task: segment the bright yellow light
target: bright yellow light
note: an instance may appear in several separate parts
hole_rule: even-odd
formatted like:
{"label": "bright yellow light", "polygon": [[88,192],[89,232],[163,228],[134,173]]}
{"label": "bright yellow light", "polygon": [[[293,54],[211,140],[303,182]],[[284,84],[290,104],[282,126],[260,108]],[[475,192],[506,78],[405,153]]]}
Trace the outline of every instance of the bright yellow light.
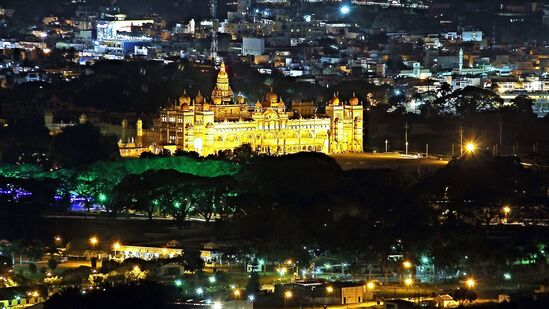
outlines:
{"label": "bright yellow light", "polygon": [[292,260],[290,259],[289,258],[286,262],[287,265],[289,265],[293,264]]}
{"label": "bright yellow light", "polygon": [[62,240],[63,239],[59,236],[57,236],[53,239],[57,242],[61,242]]}
{"label": "bright yellow light", "polygon": [[288,291],[285,292],[284,295],[286,299],[288,299],[292,297],[293,295],[293,293],[292,292],[288,290]]}
{"label": "bright yellow light", "polygon": [[512,210],[511,207],[507,206],[505,206],[502,208],[502,212],[506,215],[510,214]]}
{"label": "bright yellow light", "polygon": [[97,245],[99,241],[97,237],[96,236],[92,236],[89,241],[90,241],[90,242],[93,246]]}
{"label": "bright yellow light", "polygon": [[470,278],[466,280],[466,286],[469,288],[474,288],[476,285],[476,281],[472,278]]}
{"label": "bright yellow light", "polygon": [[411,286],[413,283],[413,279],[409,277],[404,280],[404,284],[407,286]]}
{"label": "bright yellow light", "polygon": [[326,289],[327,293],[332,293],[334,289],[333,288],[332,286],[327,286]]}
{"label": "bright yellow light", "polygon": [[366,286],[367,286],[367,289],[372,290],[375,288],[375,283],[373,281],[369,281],[371,282],[368,282]]}
{"label": "bright yellow light", "polygon": [[38,291],[34,291],[33,293],[32,291],[32,297],[38,297],[39,296],[39,292]]}
{"label": "bright yellow light", "polygon": [[234,296],[239,297],[241,294],[240,290],[236,289],[233,291]]}
{"label": "bright yellow light", "polygon": [[408,269],[412,267],[412,263],[410,261],[406,260],[405,262],[404,260],[402,264],[404,268]]}
{"label": "bright yellow light", "polygon": [[477,145],[476,144],[472,142],[467,142],[465,146],[465,150],[469,153],[474,153],[476,151],[477,147]]}
{"label": "bright yellow light", "polygon": [[119,251],[121,247],[121,244],[119,242],[115,242],[113,245],[113,249],[116,251]]}
{"label": "bright yellow light", "polygon": [[137,265],[133,267],[133,271],[136,272],[140,272],[141,270],[139,266]]}

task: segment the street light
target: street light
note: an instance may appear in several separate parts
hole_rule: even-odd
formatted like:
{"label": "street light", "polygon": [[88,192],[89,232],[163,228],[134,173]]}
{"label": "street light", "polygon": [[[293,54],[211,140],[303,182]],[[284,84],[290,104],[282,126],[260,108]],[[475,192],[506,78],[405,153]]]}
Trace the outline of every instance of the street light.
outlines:
{"label": "street light", "polygon": [[92,236],[89,240],[90,243],[93,247],[95,250],[95,247],[99,242],[98,238],[96,236]]}
{"label": "street light", "polygon": [[366,286],[368,290],[374,290],[375,286],[375,283],[373,281],[369,281]]}
{"label": "street light", "polygon": [[215,301],[217,302],[214,302],[212,307],[214,308],[212,309],[222,309],[222,303],[219,301]]}
{"label": "street light", "polygon": [[510,206],[504,206],[502,209],[502,211],[506,216],[510,214],[512,210]]}
{"label": "street light", "polygon": [[412,263],[410,261],[406,260],[402,262],[402,264],[405,269],[410,269],[412,267]]}
{"label": "street light", "polygon": [[327,286],[326,288],[326,292],[330,294],[330,292],[331,294],[334,290],[332,286]]}
{"label": "street light", "polygon": [[468,278],[465,283],[466,283],[467,288],[474,289],[476,285],[476,281],[472,278]]}
{"label": "street light", "polygon": [[341,6],[339,10],[342,15],[346,15],[350,13],[350,7],[348,5],[345,5]]}
{"label": "street light", "polygon": [[404,280],[404,284],[408,287],[412,285],[413,285],[413,279],[409,277]]}
{"label": "street light", "polygon": [[286,290],[288,291],[285,291],[284,296],[284,308],[286,308],[286,304],[288,299],[291,299],[292,295],[293,295],[291,291],[290,290]]}
{"label": "street light", "polygon": [[239,298],[241,294],[240,290],[236,289],[233,291],[233,293],[235,297],[235,298]]}
{"label": "street light", "polygon": [[204,291],[203,290],[201,287],[198,287],[196,290],[196,294],[201,295],[202,295]]}
{"label": "street light", "polygon": [[467,142],[465,146],[465,149],[467,153],[472,154],[477,150],[477,145],[473,142]]}

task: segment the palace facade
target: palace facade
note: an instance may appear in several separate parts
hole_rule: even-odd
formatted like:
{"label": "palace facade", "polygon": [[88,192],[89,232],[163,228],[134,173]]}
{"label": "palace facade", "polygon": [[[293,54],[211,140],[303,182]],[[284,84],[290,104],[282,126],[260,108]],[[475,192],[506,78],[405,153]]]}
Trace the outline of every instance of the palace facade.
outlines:
{"label": "palace facade", "polygon": [[241,96],[236,96],[231,88],[225,64],[222,63],[217,77],[217,81],[209,100],[200,93],[193,99],[185,93],[172,107],[161,110],[160,116],[151,129],[145,130],[141,120],[137,120],[135,135],[129,138],[127,122],[122,124],[122,138],[119,143],[121,155],[127,157],[138,156],[145,151],[154,151],[161,148],[173,151],[177,149],[196,152],[203,156],[214,154],[220,151],[233,149],[244,144],[250,144],[252,148],[260,153],[277,155],[308,151],[328,153],[355,152],[363,152],[363,106],[355,95],[346,103],[340,101],[336,95],[327,102],[325,114],[317,114],[314,102],[293,102],[290,111],[280,97],[271,90],[265,96],[264,100],[251,105]]}

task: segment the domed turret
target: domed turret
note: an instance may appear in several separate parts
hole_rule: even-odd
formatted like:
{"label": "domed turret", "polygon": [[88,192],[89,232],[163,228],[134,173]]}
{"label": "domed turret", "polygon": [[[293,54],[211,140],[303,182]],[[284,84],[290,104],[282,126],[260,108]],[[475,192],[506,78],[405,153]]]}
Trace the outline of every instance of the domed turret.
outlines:
{"label": "domed turret", "polygon": [[245,102],[245,98],[243,96],[239,95],[236,100],[238,104],[244,104]]}
{"label": "domed turret", "polygon": [[353,92],[353,98],[352,96],[349,100],[349,104],[355,106],[355,105],[359,105],[359,99]]}
{"label": "domed turret", "polygon": [[338,106],[340,104],[340,100],[339,99],[336,95],[335,92],[333,98],[330,99],[329,104],[329,105]]}
{"label": "domed turret", "polygon": [[271,88],[271,92],[270,90],[266,95],[266,98],[267,102],[272,103],[276,103],[278,100],[278,96]]}
{"label": "domed turret", "polygon": [[184,103],[182,104],[181,105],[181,109],[184,111],[189,111],[190,107],[188,103]]}
{"label": "domed turret", "polygon": [[213,100],[213,104],[218,105],[220,105],[222,102],[222,98],[218,97],[214,97]]}
{"label": "domed turret", "polygon": [[202,106],[204,112],[205,111],[209,111],[210,109],[210,104],[206,102],[204,102]]}
{"label": "domed turret", "polygon": [[200,89],[196,97],[195,98],[195,103],[198,104],[202,104],[204,102],[204,98],[201,94]]}
{"label": "domed turret", "polygon": [[185,90],[183,95],[179,97],[179,104],[181,105],[185,103],[190,104],[191,100],[191,99],[186,93],[186,92]]}
{"label": "domed turret", "polygon": [[256,110],[257,109],[261,109],[262,107],[262,105],[258,100],[255,105]]}

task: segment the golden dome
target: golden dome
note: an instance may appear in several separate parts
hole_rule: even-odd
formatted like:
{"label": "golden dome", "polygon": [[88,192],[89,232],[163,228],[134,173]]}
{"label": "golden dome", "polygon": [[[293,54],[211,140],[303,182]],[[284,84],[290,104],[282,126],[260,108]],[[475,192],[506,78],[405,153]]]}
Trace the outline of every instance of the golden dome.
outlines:
{"label": "golden dome", "polygon": [[195,96],[195,100],[196,104],[202,104],[204,102],[204,98],[201,94],[200,89],[196,97]]}
{"label": "golden dome", "polygon": [[206,127],[208,129],[214,128],[214,126],[211,122],[207,124]]}
{"label": "golden dome", "polygon": [[209,111],[210,109],[210,104],[206,102],[202,105],[203,111]]}
{"label": "golden dome", "polygon": [[257,109],[261,109],[262,107],[262,105],[258,100],[255,105],[256,110]]}
{"label": "golden dome", "polygon": [[218,97],[214,97],[216,98],[213,98],[213,103],[216,105],[218,105],[222,103],[222,98]]}
{"label": "golden dome", "polygon": [[333,98],[331,100],[330,98],[329,104],[335,106],[339,105],[340,103],[340,101],[338,97],[334,94]]}
{"label": "golden dome", "polygon": [[181,104],[181,109],[184,111],[188,111],[189,109],[189,105],[188,103],[185,103]]}
{"label": "golden dome", "polygon": [[359,99],[353,92],[353,98],[352,96],[349,100],[349,104],[354,106],[355,105],[359,105]]}
{"label": "golden dome", "polygon": [[273,93],[272,88],[266,95],[266,100],[270,103],[274,103],[278,101],[278,96],[274,91]]}
{"label": "golden dome", "polygon": [[183,95],[179,97],[179,103],[180,105],[185,103],[189,104],[191,102],[191,98],[186,94],[186,90]]}
{"label": "golden dome", "polygon": [[219,76],[227,76],[227,74],[225,64],[226,63],[222,62],[221,65],[218,75]]}
{"label": "golden dome", "polygon": [[244,97],[239,95],[237,98],[237,100],[236,100],[238,104],[243,104],[245,103],[245,99]]}

